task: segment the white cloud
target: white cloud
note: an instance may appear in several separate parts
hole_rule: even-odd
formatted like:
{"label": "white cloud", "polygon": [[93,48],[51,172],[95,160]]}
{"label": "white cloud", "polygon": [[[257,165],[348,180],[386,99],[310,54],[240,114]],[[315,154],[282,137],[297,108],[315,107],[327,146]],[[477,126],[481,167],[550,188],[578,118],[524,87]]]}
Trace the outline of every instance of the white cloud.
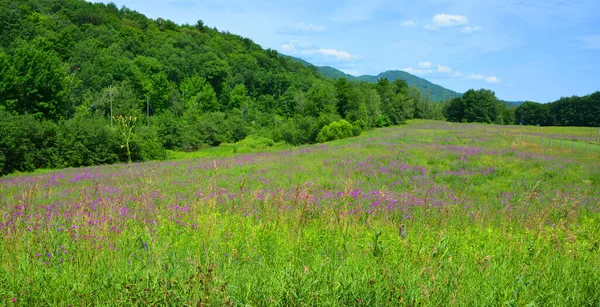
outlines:
{"label": "white cloud", "polygon": [[284,51],[287,52],[294,52],[298,50],[296,49],[304,49],[311,48],[312,44],[308,42],[305,42],[296,40],[292,40],[288,43],[282,44],[280,48]]}
{"label": "white cloud", "polygon": [[311,54],[316,53],[320,54],[324,56],[329,56],[334,57],[338,60],[349,60],[358,59],[359,57],[355,55],[353,55],[345,51],[338,50],[329,48],[318,48],[320,49],[306,50],[305,53],[307,54]]}
{"label": "white cloud", "polygon": [[495,76],[484,76],[480,74],[470,74],[470,75],[466,77],[466,79],[471,80],[483,80],[488,83],[498,83],[501,81]]}
{"label": "white cloud", "polygon": [[419,75],[423,75],[430,74],[435,72],[440,73],[451,73],[452,69],[448,66],[437,64],[427,61],[423,61],[425,62],[420,62],[417,64],[417,68],[410,66],[403,69],[400,70],[402,70],[412,74]]}
{"label": "white cloud", "polygon": [[294,51],[295,50],[295,46],[290,42],[289,44],[282,44],[281,47],[282,50],[288,52]]}
{"label": "white cloud", "polygon": [[471,33],[479,31],[481,31],[483,28],[479,26],[470,27],[472,26],[465,26],[461,31],[461,32],[466,33]]}
{"label": "white cloud", "polygon": [[456,72],[451,76],[454,77],[461,77],[464,75],[460,72]]}
{"label": "white cloud", "polygon": [[310,23],[307,24],[302,22],[300,23],[293,24],[291,25],[287,25],[281,28],[278,32],[278,33],[283,34],[305,34],[318,33],[323,32],[327,30],[327,28],[321,25],[317,25]]}
{"label": "white cloud", "polygon": [[332,57],[337,60],[346,61],[353,60],[361,58],[357,55],[353,55],[345,51],[328,48],[321,48],[313,45],[312,43],[295,40],[291,40],[289,43],[281,44],[280,49],[284,52],[292,54],[297,54],[312,55],[316,54],[321,55],[327,57]]}
{"label": "white cloud", "polygon": [[402,26],[407,27],[411,27],[416,26],[416,23],[413,21],[411,20],[407,20],[402,23]]}
{"label": "white cloud", "polygon": [[448,28],[463,25],[468,23],[468,19],[464,16],[460,15],[452,15],[441,13],[443,14],[436,14],[432,19],[432,24],[425,27],[428,29],[433,30],[443,28]]}
{"label": "white cloud", "polygon": [[424,68],[429,68],[433,66],[433,63],[429,62],[420,62],[419,61],[418,66]]}
{"label": "white cloud", "polygon": [[496,76],[492,76],[485,78],[485,81],[489,83],[498,83],[500,82],[497,78]]}
{"label": "white cloud", "polygon": [[600,49],[600,35],[594,35],[590,36],[578,37],[577,40],[581,41],[583,44],[583,48],[588,49]]}
{"label": "white cloud", "polygon": [[437,71],[441,73],[451,73],[452,71],[452,69],[451,68],[447,66],[443,66],[438,64],[437,67]]}
{"label": "white cloud", "polygon": [[401,69],[401,70],[409,73],[415,75],[426,75],[432,73],[433,71],[429,69],[416,69],[411,66],[406,68]]}

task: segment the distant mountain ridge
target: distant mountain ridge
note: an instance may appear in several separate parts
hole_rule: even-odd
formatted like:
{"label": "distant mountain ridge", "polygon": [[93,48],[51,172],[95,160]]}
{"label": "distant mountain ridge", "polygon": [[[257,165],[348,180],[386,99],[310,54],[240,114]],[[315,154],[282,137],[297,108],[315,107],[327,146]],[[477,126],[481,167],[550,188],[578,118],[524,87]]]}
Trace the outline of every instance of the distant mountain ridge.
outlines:
{"label": "distant mountain ridge", "polygon": [[394,70],[381,73],[376,76],[365,75],[358,77],[358,80],[374,83],[380,78],[386,78],[391,81],[399,79],[406,81],[409,86],[416,86],[421,92],[423,94],[430,93],[430,100],[435,101],[442,101],[462,96],[462,94],[448,89],[424,79],[403,71],[395,70]]}
{"label": "distant mountain ridge", "polygon": [[345,78],[352,81],[362,81],[372,83],[376,83],[379,78],[386,78],[390,81],[401,79],[407,82],[410,87],[415,86],[424,94],[429,93],[431,101],[444,101],[444,100],[462,96],[462,94],[445,88],[439,85],[433,83],[425,79],[418,77],[406,72],[395,70],[383,72],[376,76],[368,75],[364,75],[357,77],[350,75],[330,66],[316,66],[304,60],[290,56],[293,60],[308,66],[312,66],[316,67],[317,71],[325,77],[329,79],[334,79]]}
{"label": "distant mountain ridge", "polygon": [[[418,77],[406,72],[397,70],[392,70],[381,73],[376,76],[369,75],[353,76],[345,73],[331,66],[316,66],[302,59],[290,56],[289,57],[293,60],[310,67],[311,66],[315,67],[320,74],[329,79],[336,79],[345,78],[352,81],[362,81],[372,83],[376,83],[379,78],[386,78],[391,81],[398,79],[401,79],[407,82],[410,87],[415,86],[419,89],[422,94],[429,92],[431,101],[443,101],[457,97],[461,97],[463,94],[443,87],[433,83],[425,79]],[[516,107],[522,104],[524,101],[500,101],[511,107]]]}

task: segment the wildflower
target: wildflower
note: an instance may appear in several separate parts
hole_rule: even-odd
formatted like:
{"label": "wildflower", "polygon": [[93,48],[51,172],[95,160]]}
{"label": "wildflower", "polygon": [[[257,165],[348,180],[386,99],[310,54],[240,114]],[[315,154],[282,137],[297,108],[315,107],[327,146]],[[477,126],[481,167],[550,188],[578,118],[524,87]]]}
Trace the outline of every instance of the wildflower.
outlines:
{"label": "wildflower", "polygon": [[11,297],[11,302],[14,303],[16,302],[16,298],[14,296],[12,299]]}

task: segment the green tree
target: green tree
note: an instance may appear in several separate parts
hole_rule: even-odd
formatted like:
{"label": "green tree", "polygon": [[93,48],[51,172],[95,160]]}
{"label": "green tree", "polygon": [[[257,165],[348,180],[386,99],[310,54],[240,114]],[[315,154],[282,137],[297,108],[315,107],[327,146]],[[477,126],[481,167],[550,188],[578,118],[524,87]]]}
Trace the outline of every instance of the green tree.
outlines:
{"label": "green tree", "polygon": [[10,111],[20,114],[31,114],[38,118],[44,118],[56,120],[60,118],[65,104],[64,80],[66,76],[66,70],[58,54],[53,51],[51,42],[43,37],[36,37],[32,42],[21,41],[16,42],[17,46],[9,59],[4,55],[0,55],[4,63],[0,80],[0,104]]}
{"label": "green tree", "polygon": [[196,74],[183,80],[179,87],[182,94],[186,108],[194,108],[202,113],[219,111],[220,107],[217,98],[216,93],[210,84],[203,78]]}
{"label": "green tree", "polygon": [[444,106],[443,110],[443,114],[448,121],[455,122],[462,122],[464,118],[465,108],[464,100],[460,97],[456,97],[447,102]]}
{"label": "green tree", "polygon": [[[164,111],[168,110],[171,105],[171,99],[173,95],[173,91],[174,87],[172,83],[167,79],[167,75],[163,72],[159,72],[150,76],[148,80],[147,78],[144,83],[144,88],[146,96],[149,101],[150,109],[152,113],[160,113]],[[146,105],[146,101],[142,100],[143,101],[142,105]]]}
{"label": "green tree", "polygon": [[344,78],[339,78],[335,83],[337,104],[336,105],[338,113],[344,118],[346,118],[347,114],[351,109],[353,102],[354,97],[353,96],[351,84]]}
{"label": "green tree", "polygon": [[462,98],[464,105],[464,115],[463,120],[470,122],[493,123],[501,114],[501,106],[493,91],[484,89],[476,90],[470,89],[464,94]]}

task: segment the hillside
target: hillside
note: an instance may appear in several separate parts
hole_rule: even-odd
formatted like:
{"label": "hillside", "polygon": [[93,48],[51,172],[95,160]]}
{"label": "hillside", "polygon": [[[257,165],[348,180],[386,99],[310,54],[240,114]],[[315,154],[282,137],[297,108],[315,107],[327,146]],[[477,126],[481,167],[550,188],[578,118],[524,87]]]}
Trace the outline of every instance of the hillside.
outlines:
{"label": "hillside", "polygon": [[410,87],[415,86],[423,93],[429,93],[431,101],[443,101],[457,97],[460,97],[462,94],[456,92],[435,84],[424,79],[403,71],[393,70],[395,71],[387,71],[375,76],[364,75],[357,78],[360,80],[375,83],[380,78],[386,78],[391,81],[399,79],[406,81]]}

